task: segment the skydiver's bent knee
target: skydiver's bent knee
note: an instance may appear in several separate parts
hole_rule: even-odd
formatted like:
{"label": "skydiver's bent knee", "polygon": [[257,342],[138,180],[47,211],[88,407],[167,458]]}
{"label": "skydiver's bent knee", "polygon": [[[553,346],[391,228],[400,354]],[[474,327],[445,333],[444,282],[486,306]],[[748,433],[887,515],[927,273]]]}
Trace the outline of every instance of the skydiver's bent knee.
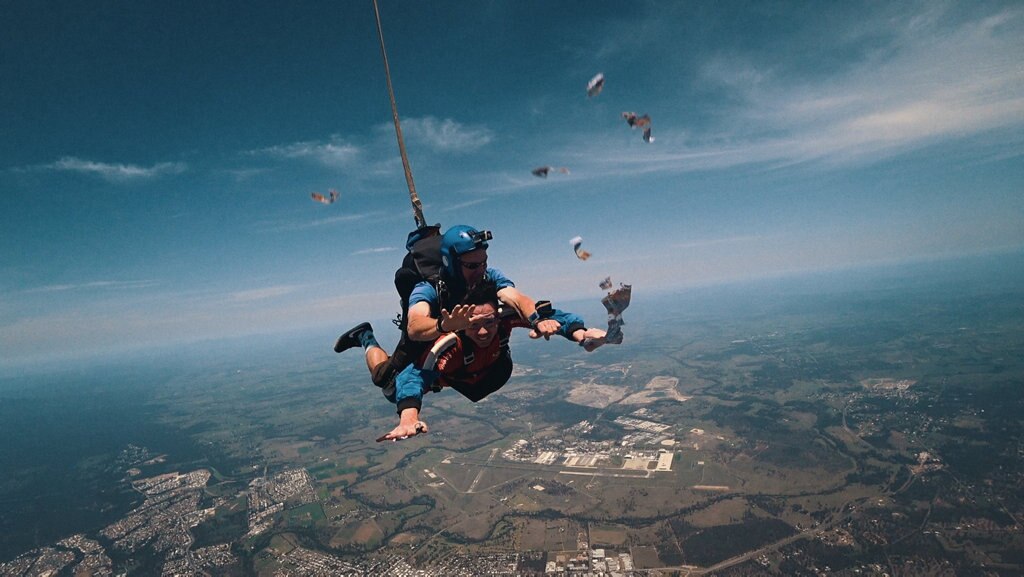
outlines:
{"label": "skydiver's bent knee", "polygon": [[416,358],[421,354],[425,348],[423,344],[411,341],[403,337],[388,360],[377,365],[370,371],[372,380],[375,385],[383,389],[394,385],[397,375]]}
{"label": "skydiver's bent knee", "polygon": [[371,377],[373,382],[377,387],[384,388],[394,384],[395,377],[402,367],[396,367],[394,361],[394,355],[386,361],[378,364],[371,371]]}

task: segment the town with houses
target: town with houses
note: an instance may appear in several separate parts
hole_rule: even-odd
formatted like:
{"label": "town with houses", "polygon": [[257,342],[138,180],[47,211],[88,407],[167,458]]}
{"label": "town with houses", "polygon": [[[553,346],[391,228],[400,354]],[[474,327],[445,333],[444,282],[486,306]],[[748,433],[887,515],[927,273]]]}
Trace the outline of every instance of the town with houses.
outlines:
{"label": "town with houses", "polygon": [[[115,522],[92,534],[75,534],[0,564],[0,576],[97,576],[132,575],[132,558],[148,558],[143,573],[167,576],[256,574],[283,576],[467,577],[478,576],[634,577],[656,574],[656,569],[638,567],[631,548],[613,549],[591,545],[585,532],[580,532],[572,550],[465,553],[461,548],[435,558],[426,566],[414,561],[415,547],[385,545],[377,550],[343,555],[282,532],[282,520],[299,509],[319,503],[317,478],[302,466],[257,473],[243,490],[226,494],[213,490],[216,472],[206,468],[142,478],[140,466],[164,462],[141,447],[128,446],[120,463],[143,502]],[[687,428],[684,442],[675,428],[660,422],[652,411],[642,408],[609,420],[621,428],[621,434],[600,441],[590,438],[596,423],[584,419],[564,429],[562,435],[511,438],[499,455],[507,462],[541,467],[561,473],[656,478],[671,471],[681,443],[693,451],[724,438],[699,428]],[[752,550],[749,561],[772,575],[796,567],[823,567],[806,552],[820,548],[846,550],[898,542],[911,509],[889,511],[897,494],[920,487],[927,490],[949,467],[936,449],[919,445],[891,497],[849,502],[831,517],[816,519],[810,527],[795,525],[808,538],[802,543],[789,538],[775,538],[779,546]],[[913,380],[875,379],[862,382],[862,391],[826,399],[838,406],[836,429],[863,438],[886,425],[881,415],[866,412],[865,395],[897,402],[916,401]],[[957,518],[934,516],[920,532],[952,550],[981,535],[1019,535],[1020,524],[1004,525],[980,514]],[[242,538],[199,547],[193,530],[217,516],[215,512],[233,509],[244,515]],[[954,482],[947,490],[962,492],[961,502],[969,504],[986,495],[987,486]],[[429,468],[421,469],[431,488],[445,486],[446,478]],[[887,512],[885,523],[860,515],[861,506]],[[922,414],[917,432],[940,425],[941,420]],[[361,508],[344,514],[356,522],[375,512]],[[528,485],[537,492],[550,490],[541,479]],[[728,487],[698,485],[695,489],[719,491]],[[877,563],[860,563],[857,567],[873,572]],[[997,505],[1007,518],[1016,520],[1005,505]],[[332,523],[345,523],[345,518],[330,517]],[[952,565],[934,565],[942,572]],[[947,510],[951,502],[939,502]],[[914,429],[905,435],[914,439]]]}
{"label": "town with houses", "polygon": [[[202,507],[204,491],[213,474],[209,470],[201,469],[185,473],[170,473],[131,481],[132,488],[144,497],[143,503],[116,522],[99,531],[99,541],[80,534],[63,540],[53,546],[30,551],[0,566],[0,576],[65,574],[103,576],[114,575],[114,564],[101,540],[122,556],[131,556],[148,547],[162,558],[161,575],[215,575],[240,562],[230,543],[194,548],[193,528],[214,516],[218,507],[226,506],[234,497],[222,496]],[[450,555],[430,568],[416,568],[399,555],[367,555],[344,558],[298,545],[285,550],[272,547],[264,549],[276,565],[275,576],[330,576],[435,577],[527,574],[590,577],[629,577],[636,574],[631,554],[590,547],[583,532],[577,538],[577,550],[554,552],[528,552],[473,555]],[[646,474],[671,471],[674,442],[668,425],[651,420],[647,409],[642,408],[613,421],[626,431],[620,439],[597,442],[584,440],[594,425],[585,419],[568,430],[581,440],[567,446],[559,440],[537,443],[519,440],[501,454],[507,461],[580,468],[617,468]],[[313,478],[305,468],[292,468],[271,475],[265,472],[250,481],[245,497],[248,530],[244,537],[250,540],[274,528],[284,512],[317,501]],[[154,457],[144,448],[130,446],[122,453],[121,462],[133,464],[127,471],[130,476],[138,476],[142,471],[133,465],[162,463],[163,456]],[[436,477],[429,469],[425,475]]]}
{"label": "town with houses", "polygon": [[[162,557],[161,576],[216,575],[240,561],[228,543],[193,549],[194,540],[190,529],[212,516],[217,506],[225,503],[223,498],[210,507],[200,507],[202,493],[211,477],[210,470],[200,469],[186,473],[171,473],[132,481],[133,488],[145,497],[143,503],[117,522],[104,528],[98,535],[121,555],[131,555],[149,546]],[[399,555],[365,556],[344,559],[327,553],[298,546],[286,551],[267,548],[277,565],[274,575],[284,577],[376,576],[387,577],[442,577],[538,574],[563,576],[628,577],[635,575],[630,553],[613,553],[600,549],[591,549],[582,533],[578,537],[579,550],[548,554],[541,552],[450,556],[431,568],[415,568]],[[104,577],[115,575],[113,561],[99,541],[80,534],[65,538],[52,546],[32,550],[7,563],[0,564],[0,576],[74,575]],[[311,477],[305,469],[299,468],[253,479],[250,484],[247,497],[249,530],[245,537],[254,537],[272,528],[286,507],[294,508],[316,500]],[[524,572],[524,564],[536,567],[535,571]]]}

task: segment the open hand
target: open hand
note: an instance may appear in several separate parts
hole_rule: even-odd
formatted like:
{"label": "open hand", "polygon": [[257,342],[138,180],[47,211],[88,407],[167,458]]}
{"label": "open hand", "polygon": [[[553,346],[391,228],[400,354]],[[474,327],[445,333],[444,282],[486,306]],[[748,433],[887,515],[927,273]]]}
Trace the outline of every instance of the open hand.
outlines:
{"label": "open hand", "polygon": [[404,440],[410,437],[423,433],[428,433],[428,428],[426,423],[422,420],[407,424],[401,423],[390,432],[377,439],[377,442],[388,440],[396,441],[400,440]]}
{"label": "open hand", "polygon": [[441,316],[443,329],[447,332],[455,332],[463,330],[470,326],[472,314],[474,307],[473,305],[460,305],[454,306],[451,312],[444,309],[441,310]]}

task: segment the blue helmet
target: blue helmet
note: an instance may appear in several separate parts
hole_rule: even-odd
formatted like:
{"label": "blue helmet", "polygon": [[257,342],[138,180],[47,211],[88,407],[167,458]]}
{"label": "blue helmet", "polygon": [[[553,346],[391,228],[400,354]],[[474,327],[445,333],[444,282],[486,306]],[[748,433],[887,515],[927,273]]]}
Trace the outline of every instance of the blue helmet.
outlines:
{"label": "blue helmet", "polygon": [[461,272],[457,270],[460,256],[477,249],[488,247],[487,241],[493,238],[491,231],[481,231],[466,225],[457,225],[450,228],[443,234],[441,242],[441,250],[442,264],[445,274],[448,278],[457,280],[461,279]]}

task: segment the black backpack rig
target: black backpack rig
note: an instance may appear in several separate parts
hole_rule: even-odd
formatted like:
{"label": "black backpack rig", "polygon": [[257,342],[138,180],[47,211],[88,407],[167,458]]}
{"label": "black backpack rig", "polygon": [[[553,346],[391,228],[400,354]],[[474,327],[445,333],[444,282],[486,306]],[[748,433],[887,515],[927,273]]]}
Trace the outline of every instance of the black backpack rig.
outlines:
{"label": "black backpack rig", "polygon": [[430,341],[416,341],[408,336],[408,319],[409,299],[412,291],[421,282],[428,282],[435,287],[438,295],[438,313],[445,306],[450,296],[445,283],[441,278],[442,261],[441,256],[441,239],[440,224],[420,227],[408,235],[406,246],[407,252],[400,267],[395,272],[395,286],[400,298],[401,311],[392,322],[401,330],[400,340],[394,352],[388,360],[392,376],[386,380],[393,380],[394,376],[407,365],[417,359],[434,344]]}
{"label": "black backpack rig", "polygon": [[445,283],[441,278],[442,261],[441,256],[441,246],[442,236],[439,224],[420,227],[409,234],[406,243],[407,252],[400,267],[396,270],[394,283],[400,297],[401,311],[392,322],[403,332],[403,339],[407,338],[409,298],[416,285],[424,281],[433,285],[437,291],[439,299],[438,308],[444,308],[450,295]]}

